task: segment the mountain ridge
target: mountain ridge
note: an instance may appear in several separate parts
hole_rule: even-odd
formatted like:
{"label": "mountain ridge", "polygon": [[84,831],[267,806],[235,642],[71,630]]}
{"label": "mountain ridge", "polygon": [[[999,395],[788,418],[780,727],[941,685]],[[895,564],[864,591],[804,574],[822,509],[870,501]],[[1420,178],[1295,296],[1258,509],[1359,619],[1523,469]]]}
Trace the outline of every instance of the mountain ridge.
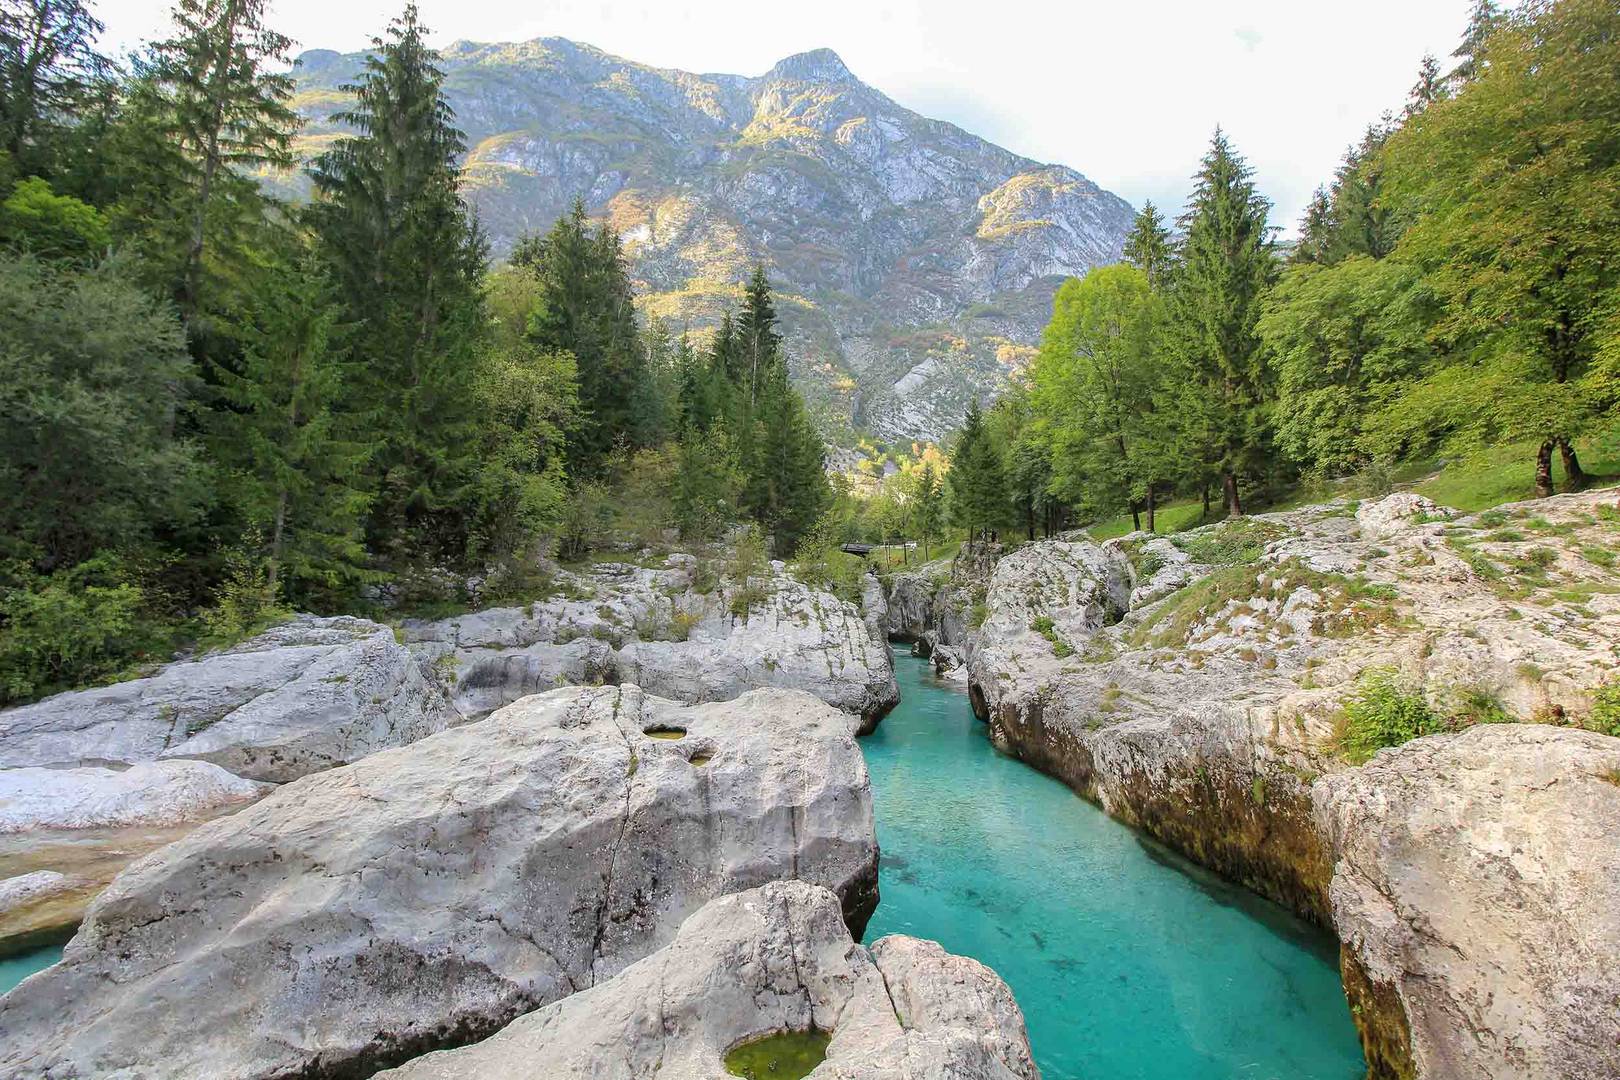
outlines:
{"label": "mountain ridge", "polygon": [[[1131,216],[1131,206],[1067,166],[1035,162],[947,122],[922,116],[858,79],[830,47],[791,54],[760,75],[698,74],[636,63],[583,43],[554,37],[515,43],[454,42],[442,51],[445,92],[468,139],[465,184],[498,256],[522,233],[542,231],[578,197],[621,232],[645,313],[701,334],[735,298],[751,266],[762,261],[777,287],[795,377],[831,440],[850,445],[865,431],[889,441],[940,438],[954,428],[969,400],[990,398],[1029,361],[1061,279],[1117,259]],[[365,55],[316,49],[300,56],[294,105],[308,120],[301,147],[311,155],[342,133],[332,119]]]}

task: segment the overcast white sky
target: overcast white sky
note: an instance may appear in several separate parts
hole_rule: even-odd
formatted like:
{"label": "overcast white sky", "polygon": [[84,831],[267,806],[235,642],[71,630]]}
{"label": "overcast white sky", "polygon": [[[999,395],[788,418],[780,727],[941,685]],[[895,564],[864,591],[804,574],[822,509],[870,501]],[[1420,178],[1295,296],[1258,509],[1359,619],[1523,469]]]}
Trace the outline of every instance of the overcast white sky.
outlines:
{"label": "overcast white sky", "polygon": [[[1291,232],[1312,189],[1329,177],[1345,147],[1384,110],[1398,108],[1425,51],[1446,59],[1465,24],[1469,0],[1247,0],[794,0],[418,0],[437,42],[523,40],[547,35],[573,38],[639,62],[700,72],[762,73],[782,56],[822,46],[834,48],[856,75],[917,112],[950,121],[1030,158],[1070,165],[1138,206],[1147,199],[1178,209],[1213,127],[1223,125],[1254,167],[1262,190],[1275,202],[1273,221]],[[307,48],[359,49],[403,7],[403,0],[271,0],[272,23]],[[161,33],[167,21],[168,0],[101,0],[94,8],[109,28],[104,43],[115,53]]]}

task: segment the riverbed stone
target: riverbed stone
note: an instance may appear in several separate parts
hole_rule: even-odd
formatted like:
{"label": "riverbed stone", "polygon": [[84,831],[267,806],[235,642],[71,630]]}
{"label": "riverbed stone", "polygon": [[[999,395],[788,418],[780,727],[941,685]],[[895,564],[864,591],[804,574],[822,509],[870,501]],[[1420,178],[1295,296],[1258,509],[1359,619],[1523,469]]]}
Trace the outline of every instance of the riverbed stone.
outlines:
{"label": "riverbed stone", "polygon": [[669,945],[610,979],[514,1021],[499,1033],[474,1046],[427,1055],[381,1075],[391,1080],[530,1080],[542,1062],[547,1080],[714,1080],[725,1075],[721,1060],[732,1046],[772,1032],[818,1029],[832,1033],[826,1058],[813,1075],[837,1080],[1037,1080],[1021,1014],[1007,986],[991,971],[974,960],[948,954],[935,943],[891,935],[865,949],[851,940],[833,893],[801,882],[782,882],[714,900],[687,919]]}
{"label": "riverbed stone", "polygon": [[130,826],[175,824],[198,819],[229,806],[254,800],[271,790],[271,785],[241,778],[211,763],[191,759],[138,763],[126,769],[95,767],[61,769],[31,768],[0,770],[0,834],[43,829],[104,829]]}
{"label": "riverbed stone", "polygon": [[245,779],[280,782],[355,760],[375,750],[401,745],[448,727],[457,717],[430,670],[395,640],[391,629],[362,618],[303,616],[229,649],[165,666],[152,675],[89,690],[60,694],[30,705],[0,711],[0,768],[75,765],[121,765],[165,759],[207,760]]}
{"label": "riverbed stone", "polygon": [[1417,740],[1379,753],[1364,767],[1323,776],[1313,788],[1318,816],[1335,854],[1331,891],[1334,922],[1343,944],[1347,985],[1355,1011],[1383,1021],[1365,1030],[1372,1074],[1447,1080],[1458,1076],[1502,1080],[1600,1080],[1620,1076],[1620,857],[1620,739],[1543,725],[1500,724]]}
{"label": "riverbed stone", "polygon": [[655,569],[628,563],[602,564],[588,573],[559,572],[552,598],[521,607],[498,608],[431,622],[408,621],[402,631],[411,648],[452,680],[455,705],[464,717],[477,718],[522,696],[568,684],[631,682],[658,696],[690,703],[727,700],[756,687],[801,689],[854,716],[856,730],[868,733],[898,700],[898,689],[880,620],[863,613],[862,606],[799,582],[778,562],[751,578],[752,602],[736,584],[702,580],[696,558],[678,554]]}
{"label": "riverbed stone", "polygon": [[805,692],[759,689],[728,702],[683,706],[626,686],[559,690],[518,701],[487,718],[290,783],[231,816],[213,821],[128,868],[95,900],[60,963],[0,1001],[0,1074],[26,1076],[111,1075],[174,1077],[350,1076],[487,1035],[526,1011],[604,981],[669,941],[683,920],[714,897],[789,877],[832,888],[857,935],[878,899],[870,783],[847,717]]}

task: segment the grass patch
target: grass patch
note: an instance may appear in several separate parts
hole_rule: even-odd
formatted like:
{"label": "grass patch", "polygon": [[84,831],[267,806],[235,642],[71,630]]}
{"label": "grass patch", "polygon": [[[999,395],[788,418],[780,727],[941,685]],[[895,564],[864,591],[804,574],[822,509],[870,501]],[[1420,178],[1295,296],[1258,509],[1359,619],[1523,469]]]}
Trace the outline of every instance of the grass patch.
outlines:
{"label": "grass patch", "polygon": [[1288,529],[1273,522],[1244,518],[1192,534],[1174,538],[1172,542],[1195,562],[1219,566],[1232,566],[1254,564],[1263,553],[1265,545],[1287,535]]}
{"label": "grass patch", "polygon": [[1030,623],[1030,629],[1041,635],[1048,640],[1057,659],[1063,659],[1073,655],[1074,650],[1062,637],[1058,632],[1051,617],[1042,615],[1036,618]]}
{"label": "grass patch", "polygon": [[[1203,519],[1201,499],[1174,502],[1161,506],[1156,510],[1154,531],[1158,534],[1182,532],[1219,519],[1224,511],[1212,507],[1212,515],[1208,522]],[[1128,514],[1094,523],[1086,527],[1086,531],[1094,540],[1101,541],[1123,536],[1135,530],[1132,517]],[[1144,527],[1147,517],[1143,514]]]}
{"label": "grass patch", "polygon": [[[1469,511],[1479,511],[1505,503],[1535,498],[1534,474],[1536,446],[1532,442],[1495,447],[1448,464],[1434,476],[1417,485],[1414,490],[1442,505]],[[1620,473],[1620,457],[1613,448],[1603,446],[1598,439],[1585,439],[1575,443],[1583,466],[1595,486]]]}

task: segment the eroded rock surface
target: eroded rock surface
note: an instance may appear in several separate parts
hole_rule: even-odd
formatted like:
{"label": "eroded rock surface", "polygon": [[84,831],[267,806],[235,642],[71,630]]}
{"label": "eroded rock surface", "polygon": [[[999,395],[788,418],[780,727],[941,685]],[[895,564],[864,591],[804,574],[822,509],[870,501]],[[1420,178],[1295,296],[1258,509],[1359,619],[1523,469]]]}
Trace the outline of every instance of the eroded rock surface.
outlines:
{"label": "eroded rock surface", "polygon": [[1620,854],[1620,739],[1542,725],[1483,725],[1458,734],[1429,737],[1378,753],[1366,766],[1322,777],[1313,787],[1322,827],[1336,853],[1331,889],[1334,922],[1343,943],[1348,988],[1357,1011],[1380,1018],[1366,1044],[1374,1075],[1474,1078],[1497,1080],[1606,1080],[1620,1075]]}
{"label": "eroded rock surface", "polygon": [[777,564],[751,581],[752,604],[737,585],[702,581],[696,558],[676,554],[661,568],[649,569],[629,564],[604,564],[590,574],[559,574],[558,597],[523,607],[499,608],[435,622],[408,622],[403,630],[411,648],[453,678],[455,706],[467,717],[479,717],[517,698],[565,684],[634,682],[650,693],[687,703],[727,700],[756,687],[801,689],[859,718],[858,730],[870,731],[899,698],[885,638],[873,631],[859,606],[794,580]]}
{"label": "eroded rock surface", "polygon": [[129,868],[96,898],[60,963],[0,1001],[0,1074],[11,1076],[267,1077],[355,1075],[493,1032],[521,1013],[603,981],[669,941],[683,920],[712,898],[790,876],[831,887],[857,934],[876,903],[876,851],[868,776],[847,717],[805,693],[763,689],[729,702],[685,707],[625,686],[561,690],[523,700],[480,721],[287,784],[252,806],[203,826]]}
{"label": "eroded rock surface", "polygon": [[613,978],[524,1017],[477,1045],[425,1056],[384,1075],[391,1080],[531,1080],[542,1062],[547,1080],[715,1080],[726,1075],[722,1057],[734,1045],[771,1032],[817,1028],[832,1033],[825,1060],[813,1075],[836,1080],[1034,1080],[1040,1076],[1032,1061],[1021,1015],[1009,989],[991,970],[970,959],[948,954],[935,943],[897,936],[884,937],[869,950],[854,943],[840,918],[838,901],[827,889],[786,881],[715,900],[689,918],[671,943]]}
{"label": "eroded rock surface", "polygon": [[165,825],[197,820],[225,807],[250,801],[270,791],[270,785],[240,778],[209,762],[186,760],[139,763],[124,770],[99,767],[62,769],[32,768],[0,770],[0,835],[38,829],[101,829],[143,825]]}
{"label": "eroded rock surface", "polygon": [[281,782],[352,761],[379,749],[406,744],[448,726],[457,718],[428,668],[396,641],[388,628],[363,619],[301,617],[230,649],[166,666],[154,675],[90,690],[60,694],[37,703],[0,711],[0,768],[58,765],[126,764],[172,758],[204,760],[249,779]]}

